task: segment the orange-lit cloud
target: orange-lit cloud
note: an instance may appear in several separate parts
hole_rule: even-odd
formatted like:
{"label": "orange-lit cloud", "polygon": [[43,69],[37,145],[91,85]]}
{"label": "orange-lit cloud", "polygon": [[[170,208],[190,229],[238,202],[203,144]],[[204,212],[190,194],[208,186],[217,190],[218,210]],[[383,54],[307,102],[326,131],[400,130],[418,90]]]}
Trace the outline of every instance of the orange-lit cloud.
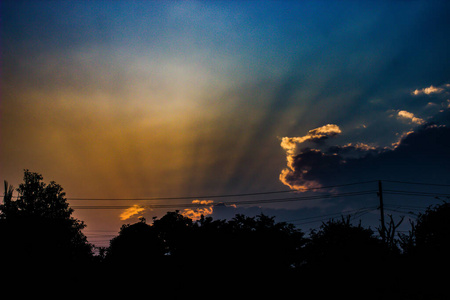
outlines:
{"label": "orange-lit cloud", "polygon": [[[412,92],[413,96],[414,94],[415,96],[424,94],[429,95],[435,93],[440,93],[444,91],[444,89],[439,87],[435,87],[432,85],[429,87],[421,89],[417,89]],[[448,86],[447,84],[446,86]]]}
{"label": "orange-lit cloud", "polygon": [[404,110],[402,110],[398,112],[398,115],[400,118],[412,120],[410,121],[416,124],[421,125],[427,123],[423,119],[415,117],[414,114]]}
{"label": "orange-lit cloud", "polygon": [[135,215],[145,211],[145,208],[142,207],[138,205],[134,205],[124,211],[120,214],[120,219],[122,220],[126,220],[130,218]]}
{"label": "orange-lit cloud", "polygon": [[434,125],[421,126],[414,131],[410,131],[403,134],[398,142],[391,147],[373,147],[366,144],[349,144],[342,146],[336,145],[330,146],[322,145],[322,149],[303,148],[293,158],[292,169],[286,168],[279,177],[281,181],[292,188],[300,190],[305,189],[308,185],[312,187],[317,184],[324,186],[334,184],[338,182],[350,182],[358,177],[372,179],[387,174],[393,178],[402,174],[406,174],[404,168],[409,173],[414,174],[417,169],[417,160],[431,173],[435,170],[444,167],[444,161],[448,161],[449,152],[445,150],[449,145],[450,129],[445,125]]}
{"label": "orange-lit cloud", "polygon": [[319,140],[324,138],[333,136],[342,133],[338,125],[332,124],[328,124],[321,127],[310,130],[307,135],[300,137],[283,137],[281,144],[282,148],[289,152],[295,151],[296,145],[304,142],[308,140]]}
{"label": "orange-lit cloud", "polygon": [[412,130],[410,131],[408,131],[398,135],[400,136],[398,140],[399,141],[397,141],[393,143],[392,144],[393,149],[397,148],[405,138],[409,135],[414,133],[414,131]]}
{"label": "orange-lit cloud", "polygon": [[[294,163],[294,159],[296,152],[297,145],[307,141],[317,141],[321,140],[338,135],[342,132],[338,125],[332,124],[329,124],[310,130],[307,135],[300,137],[283,137],[280,146],[285,150],[286,150],[287,168],[283,169],[280,174],[279,179],[282,183],[288,186],[292,189],[303,191],[307,189],[312,188],[320,187],[319,183],[312,181],[306,181],[301,184],[296,183],[292,183],[293,181],[288,179],[294,175],[294,173],[300,171],[295,169]],[[301,170],[302,173],[306,174],[309,170]]]}
{"label": "orange-lit cloud", "polygon": [[205,216],[211,215],[213,212],[213,200],[193,200],[192,203],[201,205],[206,207],[198,207],[193,209],[189,208],[185,209],[184,210],[181,214],[186,217],[187,217],[195,221],[200,219],[202,215]]}
{"label": "orange-lit cloud", "polygon": [[[295,170],[286,168],[285,169],[284,168],[279,176],[279,180],[285,185],[294,190],[296,190],[302,192],[312,188],[317,188],[321,187],[320,183],[319,183],[315,181],[305,181],[301,184],[299,184],[295,183],[295,180],[290,180],[293,175]],[[307,173],[307,171],[304,172]]]}
{"label": "orange-lit cloud", "polygon": [[375,150],[377,149],[377,147],[369,145],[364,143],[359,142],[354,144],[353,143],[349,143],[343,146],[344,148],[347,147],[355,147],[353,148],[359,149],[364,151]]}

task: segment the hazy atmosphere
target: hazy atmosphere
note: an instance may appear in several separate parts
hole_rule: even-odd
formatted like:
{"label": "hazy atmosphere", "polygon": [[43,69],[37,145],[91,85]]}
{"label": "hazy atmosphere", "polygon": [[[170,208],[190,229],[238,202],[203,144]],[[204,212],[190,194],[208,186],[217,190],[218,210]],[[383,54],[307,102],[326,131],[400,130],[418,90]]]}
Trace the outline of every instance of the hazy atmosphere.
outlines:
{"label": "hazy atmosphere", "polygon": [[[299,227],[312,228],[321,223],[300,224],[307,218],[319,216],[318,220],[347,211],[363,212],[368,223],[376,226],[379,218],[376,180],[445,184],[450,185],[450,1],[37,1],[1,1],[1,33],[0,178],[17,187],[25,169],[43,174],[45,182],[55,181],[62,186],[77,218],[84,220],[89,241],[104,246],[124,223],[135,223],[141,215],[148,219],[177,209],[194,220],[202,214],[227,219],[237,213],[253,215],[263,212],[280,220],[300,220]],[[427,206],[438,201],[433,197],[407,197],[403,195],[385,195],[386,204]],[[384,188],[449,194],[448,187],[410,185],[386,181]],[[271,201],[293,197],[313,197],[340,193],[361,193],[348,198],[308,198],[304,201]],[[299,193],[275,194],[268,193],[291,190]]]}

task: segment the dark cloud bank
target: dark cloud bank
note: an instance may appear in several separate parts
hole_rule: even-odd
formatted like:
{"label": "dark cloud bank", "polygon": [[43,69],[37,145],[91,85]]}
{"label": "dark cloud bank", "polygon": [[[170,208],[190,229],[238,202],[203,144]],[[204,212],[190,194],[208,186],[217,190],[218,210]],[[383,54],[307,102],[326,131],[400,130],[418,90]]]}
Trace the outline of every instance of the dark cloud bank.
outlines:
{"label": "dark cloud bank", "polygon": [[378,148],[361,145],[330,146],[321,150],[309,148],[303,148],[293,158],[292,168],[285,178],[286,182],[292,185],[303,185],[309,182],[314,182],[323,185],[331,185],[366,180],[383,179],[424,181],[429,182],[450,183],[449,173],[450,169],[450,128],[443,125],[427,124],[412,132],[405,134],[398,144],[390,148]]}
{"label": "dark cloud bank", "polygon": [[[299,189],[299,196],[307,196],[325,192],[332,193],[377,189],[376,183],[353,186],[349,189],[344,188],[322,189],[315,191],[306,191],[310,188],[332,186],[351,183],[379,180],[387,180],[450,184],[450,130],[449,125],[450,111],[445,111],[432,118],[428,123],[418,126],[412,130],[404,133],[397,142],[387,147],[369,145],[362,143],[350,143],[343,145],[333,145],[333,139],[342,134],[337,125],[329,124],[309,131],[305,136],[293,138],[283,138],[281,145],[286,151],[287,159],[287,166],[280,175],[281,182],[293,189]],[[291,220],[313,216],[318,216],[334,212],[341,212],[379,205],[376,193],[365,196],[318,201],[302,201],[285,208],[252,206],[244,207],[214,206],[213,218],[231,218],[237,213],[242,213],[250,216],[262,213],[276,216],[280,220]],[[398,201],[425,206],[431,205],[437,199],[414,199],[407,197],[387,197],[388,203],[398,203]],[[374,227],[378,225],[379,212],[375,211],[370,215],[365,216],[369,225]],[[419,191],[427,191],[427,187],[419,186],[407,187],[395,185],[395,189],[407,189],[412,188]],[[306,228],[315,226],[320,223],[306,224]],[[386,188],[393,188],[388,183]]]}

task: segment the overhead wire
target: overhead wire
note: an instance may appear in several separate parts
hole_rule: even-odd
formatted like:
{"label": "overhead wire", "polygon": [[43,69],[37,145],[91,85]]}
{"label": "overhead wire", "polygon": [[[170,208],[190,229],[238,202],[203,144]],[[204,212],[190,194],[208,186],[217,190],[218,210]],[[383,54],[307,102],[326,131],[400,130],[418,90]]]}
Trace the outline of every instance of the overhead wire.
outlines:
{"label": "overhead wire", "polygon": [[[349,192],[333,193],[314,195],[279,198],[265,199],[237,200],[212,203],[175,203],[138,205],[139,207],[155,209],[160,208],[181,208],[240,205],[249,205],[305,201],[330,199],[344,197],[363,196],[377,193],[378,189]],[[279,191],[273,191],[246,193],[206,195],[194,196],[158,197],[124,198],[82,198],[70,197],[65,199],[72,201],[154,201],[177,200],[192,200],[226,198],[258,196],[278,194],[297,193],[300,191],[294,190],[283,190]],[[359,209],[309,217],[286,221],[298,226],[326,221],[333,217],[340,215],[351,215],[352,220],[360,217],[375,210],[379,207],[364,207]],[[396,195],[426,197],[450,197],[450,193],[400,190],[396,189],[384,189],[383,193],[389,195]],[[384,205],[386,211],[407,214],[413,217],[417,217],[417,213],[427,208],[423,206],[405,205],[396,205],[387,203]],[[378,180],[373,180],[369,181],[362,181],[345,184],[316,187],[301,190],[300,192],[314,191],[360,185],[378,182]],[[125,209],[130,208],[130,205],[71,205],[71,208],[80,210],[87,209]],[[440,187],[450,187],[450,184],[443,184],[390,180],[380,180],[383,182],[412,185],[416,185]],[[102,240],[106,240],[115,234],[87,233],[95,239]]]}
{"label": "overhead wire", "polygon": [[406,181],[388,180],[380,180],[384,182],[399,183],[403,184],[418,185],[436,186],[446,187],[450,187],[450,184],[439,184],[433,183],[415,182]]}
{"label": "overhead wire", "polygon": [[[247,205],[264,204],[285,202],[318,200],[342,197],[361,196],[371,194],[375,194],[379,190],[367,190],[350,192],[332,193],[316,195],[303,196],[268,199],[264,199],[242,200],[203,204],[199,203],[177,203],[141,206],[139,207],[160,208],[180,208],[213,206],[240,205]],[[254,193],[229,194],[221,195],[199,196],[177,197],[125,198],[103,198],[99,199],[75,198],[69,198],[69,200],[132,200],[136,201],[153,200],[180,200],[235,197],[242,197],[264,195],[288,193],[295,193],[295,190],[287,191],[274,191]],[[322,222],[326,221],[339,216],[350,216],[352,221],[380,208],[376,206],[352,210],[315,216],[285,221],[296,226],[300,226]],[[385,211],[407,215],[411,218],[417,218],[419,213],[427,208],[426,206],[402,205],[397,205],[385,203]],[[384,189],[383,193],[390,195],[417,196],[422,197],[449,197],[450,194],[441,192],[437,193],[433,192],[413,191],[394,189]],[[115,206],[71,206],[75,209],[125,209],[131,206],[117,205]],[[311,188],[303,191],[315,191],[323,189],[328,189],[377,182],[375,181],[367,181],[348,184],[328,186],[316,188]],[[395,181],[387,180],[387,182],[394,183],[416,185],[435,186],[446,187],[450,185],[440,184],[432,184],[416,182]],[[91,234],[94,239],[108,241],[114,234]]]}
{"label": "overhead wire", "polygon": [[[66,200],[77,201],[152,201],[175,200],[208,199],[241,197],[256,196],[287,193],[295,193],[300,191],[294,190],[285,190],[281,191],[272,191],[248,193],[228,194],[193,196],[161,197],[125,198],[74,198],[70,197]],[[358,196],[366,195],[377,192],[377,190],[366,190],[362,191],[326,194],[307,196],[290,197],[284,198],[266,199],[227,201],[206,204],[206,206],[233,205],[242,205],[265,204],[285,202],[306,201],[343,197]],[[382,193],[393,195],[415,196],[428,197],[450,197],[450,193],[442,193],[385,189]],[[139,207],[150,208],[177,208],[204,207],[205,203],[198,203],[157,204],[145,205],[139,205]],[[359,185],[377,182],[377,180],[363,181],[344,184],[315,187],[301,190],[302,192],[313,191]],[[71,207],[75,209],[125,209],[131,207],[128,205],[72,205]],[[446,187],[450,185],[446,184],[438,184],[419,182],[415,182],[391,180],[381,180],[385,182],[415,185],[437,186]]]}
{"label": "overhead wire", "polygon": [[[238,197],[242,197],[264,195],[288,193],[293,193],[300,192],[297,190],[283,190],[279,191],[274,191],[258,192],[248,193],[226,194],[211,195],[189,196],[161,197],[152,197],[118,198],[109,198],[79,197],[69,197],[65,200],[78,201],[123,201],[127,200],[134,201],[147,201],[170,200],[182,200],[216,198]],[[367,181],[363,181],[344,184],[315,187],[300,190],[302,192],[313,191],[317,190],[343,187],[378,182],[378,180],[371,180]],[[392,180],[380,180],[383,182],[396,183],[414,185],[436,186],[445,187],[450,187],[450,184],[442,184],[419,182],[402,181]],[[385,190],[385,192],[399,192],[401,191],[389,190]],[[442,196],[450,196],[450,194],[439,194]],[[411,193],[417,193],[426,194],[421,192],[408,192]],[[13,196],[13,198],[17,198],[20,196]],[[406,190],[401,192],[407,192]],[[435,194],[434,192],[429,194]]]}
{"label": "overhead wire", "polygon": [[395,209],[385,208],[385,211],[398,212],[396,213],[406,214],[411,216],[415,216],[413,217],[417,218],[418,214],[414,212],[410,211],[406,211]]}
{"label": "overhead wire", "polygon": [[426,192],[412,191],[396,190],[392,190],[386,189],[382,191],[384,192],[383,193],[389,194],[400,195],[417,196],[436,197],[450,197],[450,194],[446,193],[442,193]]}
{"label": "overhead wire", "polygon": [[[216,203],[188,203],[166,204],[139,205],[139,207],[156,209],[159,208],[184,208],[225,205],[239,205],[266,204],[284,202],[307,201],[342,197],[366,195],[377,192],[377,190],[367,190],[363,191],[351,192],[318,195],[268,199],[245,200],[231,201],[224,201]],[[250,193],[228,194],[193,196],[163,197],[131,198],[68,198],[68,200],[79,201],[152,201],[175,200],[210,199],[221,198],[244,197],[299,192],[295,190],[286,190],[284,191],[271,191]],[[433,197],[450,197],[450,194],[444,193],[439,193],[412,191],[385,189],[382,193],[396,195]],[[72,208],[77,209],[124,209],[129,208],[129,205],[73,205]],[[371,181],[364,181],[345,184],[316,187],[302,190],[302,192],[358,185],[372,183],[376,182],[376,179]],[[382,180],[388,182],[425,185],[446,186],[441,184],[432,184],[416,182],[411,182],[387,180]]]}
{"label": "overhead wire", "polygon": [[[259,192],[249,193],[227,194],[212,195],[190,196],[162,197],[150,197],[128,198],[82,198],[70,197],[66,200],[81,201],[89,200],[102,201],[120,201],[124,200],[141,201],[147,201],[170,200],[182,200],[203,199],[241,197],[253,196],[274,194],[289,193],[295,193],[300,192],[297,190],[284,190],[280,191],[273,191]],[[312,191],[323,189],[328,189],[342,187],[372,183],[376,182],[376,180],[372,180],[370,181],[364,181],[345,184],[324,186],[318,187],[314,187],[300,190],[301,192]]]}
{"label": "overhead wire", "polygon": [[[188,203],[166,204],[139,205],[139,207],[156,209],[159,208],[179,208],[202,207],[208,206],[237,205],[265,204],[285,202],[307,201],[333,198],[368,195],[376,193],[376,190],[365,190],[367,191],[350,192],[344,193],[326,194],[311,196],[294,197],[286,198],[267,199],[249,200],[227,201],[223,202],[202,204],[203,203]],[[112,206],[102,205],[100,206],[98,205],[78,206],[70,206],[74,209],[122,209],[129,208],[131,205],[110,205]]]}
{"label": "overhead wire", "polygon": [[398,208],[407,209],[421,211],[426,209],[429,207],[423,206],[406,205],[396,204],[385,204],[384,206],[389,208],[393,208],[400,209]]}
{"label": "overhead wire", "polygon": [[[376,205],[375,207],[366,207],[349,211],[335,213],[304,218],[286,222],[291,223],[298,226],[300,225],[304,225],[314,223],[330,220],[330,217],[335,216],[349,216],[353,219],[357,218],[372,211],[377,209]],[[303,220],[311,220],[311,221],[301,222],[297,222]],[[352,215],[353,212],[356,212],[353,216]],[[310,219],[318,219],[316,220],[312,220]]]}
{"label": "overhead wire", "polygon": [[321,215],[314,216],[297,219],[285,221],[288,222],[294,222],[308,220],[318,218],[329,217],[337,215],[342,215],[346,214],[347,215],[351,214],[354,212],[358,213],[364,210],[376,208],[377,207],[365,207],[361,208],[352,210],[339,212]]}

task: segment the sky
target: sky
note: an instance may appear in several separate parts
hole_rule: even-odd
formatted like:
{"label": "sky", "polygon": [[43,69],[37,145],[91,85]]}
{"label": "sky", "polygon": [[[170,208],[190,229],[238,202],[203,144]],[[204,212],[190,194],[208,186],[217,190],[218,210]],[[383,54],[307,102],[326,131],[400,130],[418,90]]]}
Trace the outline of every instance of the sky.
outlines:
{"label": "sky", "polygon": [[[151,208],[144,205],[194,204],[198,207],[179,209],[185,215],[195,218],[202,214],[228,218],[236,213],[276,215],[281,220],[298,220],[345,211],[366,212],[376,223],[379,211],[366,209],[377,206],[376,194],[355,197],[260,204],[213,206],[219,202],[248,200],[244,197],[217,198],[204,196],[290,191],[297,193],[254,195],[252,200],[310,196],[319,193],[345,193],[377,189],[377,183],[321,189],[325,187],[383,179],[396,181],[450,184],[450,11],[449,1],[7,1],[1,1],[1,28],[0,178],[18,187],[25,169],[42,174],[47,182],[54,180],[62,186],[72,206],[105,205],[122,207],[114,209],[75,209],[75,216],[84,221],[92,239],[116,233],[122,224],[136,222],[138,217],[153,218],[175,208]],[[92,199],[192,197],[188,199],[147,201],[70,200],[74,198]],[[391,182],[391,188],[450,193],[449,188],[412,185],[396,186]],[[408,199],[392,195],[397,204],[423,205],[432,203],[434,198]]]}

